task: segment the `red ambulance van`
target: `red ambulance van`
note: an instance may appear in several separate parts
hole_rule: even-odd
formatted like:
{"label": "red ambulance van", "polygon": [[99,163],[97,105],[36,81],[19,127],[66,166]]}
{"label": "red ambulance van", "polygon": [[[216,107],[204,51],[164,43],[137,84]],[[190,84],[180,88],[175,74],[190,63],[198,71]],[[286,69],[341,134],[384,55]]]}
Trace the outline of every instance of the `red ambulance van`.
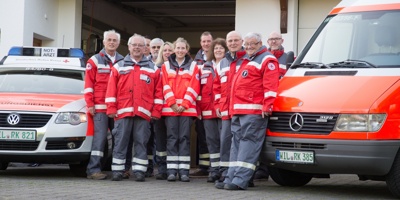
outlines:
{"label": "red ambulance van", "polygon": [[272,115],[270,116],[266,140],[260,159],[269,165],[270,175],[275,182],[283,186],[301,186],[306,184],[314,177],[327,177],[331,174],[357,174],[360,180],[375,180],[386,181],[389,189],[395,196],[400,197],[400,33],[400,2],[392,0],[344,0],[333,9],[320,26],[281,80]]}

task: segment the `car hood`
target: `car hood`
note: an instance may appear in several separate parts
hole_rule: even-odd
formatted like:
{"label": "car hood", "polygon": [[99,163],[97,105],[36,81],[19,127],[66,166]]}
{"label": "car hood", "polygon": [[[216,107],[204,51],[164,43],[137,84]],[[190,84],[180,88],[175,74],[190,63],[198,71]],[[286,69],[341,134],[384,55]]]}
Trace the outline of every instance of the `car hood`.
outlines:
{"label": "car hood", "polygon": [[323,76],[321,77],[309,76],[303,77],[284,77],[281,81],[279,86],[278,95],[274,104],[274,111],[291,112],[342,113],[367,113],[375,101],[387,90],[398,81],[399,77],[385,76]]}
{"label": "car hood", "polygon": [[82,95],[77,95],[55,94],[42,94],[20,93],[0,93],[0,110],[24,111],[34,111],[49,112],[72,111],[79,111],[85,107],[85,102]]}

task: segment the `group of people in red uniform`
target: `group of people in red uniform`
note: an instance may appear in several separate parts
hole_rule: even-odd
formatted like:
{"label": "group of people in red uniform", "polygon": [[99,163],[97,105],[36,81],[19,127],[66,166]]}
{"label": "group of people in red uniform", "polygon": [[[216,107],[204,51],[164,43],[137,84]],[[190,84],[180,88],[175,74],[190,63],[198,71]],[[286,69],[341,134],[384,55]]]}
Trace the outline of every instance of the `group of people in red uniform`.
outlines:
{"label": "group of people in red uniform", "polygon": [[[87,178],[99,180],[108,178],[102,171],[100,161],[103,156],[107,130],[112,130],[113,139],[112,180],[116,182],[128,177],[126,173],[132,170],[136,181],[145,181],[148,163],[147,148],[153,125],[156,141],[156,155],[160,156],[155,161],[159,169],[156,178],[171,181],[189,182],[191,125],[195,122],[198,127],[203,129],[207,153],[209,160],[207,168],[209,174],[207,181],[215,183],[215,188],[231,190],[247,189],[257,167],[258,158],[265,136],[266,128],[279,83],[279,79],[284,73],[276,56],[277,52],[283,52],[279,57],[284,55],[283,47],[269,49],[264,45],[260,34],[250,32],[243,37],[238,31],[228,32],[226,39],[212,39],[211,33],[205,31],[201,36],[201,42],[205,37],[211,42],[208,49],[202,48],[193,60],[189,54],[190,44],[183,38],[179,37],[174,43],[164,42],[157,38],[159,52],[155,60],[145,56],[146,38],[135,33],[128,41],[129,54],[123,58],[117,51],[121,35],[113,30],[104,32],[104,49],[99,53],[91,57],[87,63],[85,81],[85,98],[89,113],[93,115],[95,131],[90,161],[87,168]],[[280,34],[274,32],[273,44],[282,39]],[[203,157],[200,151],[199,164]]]}

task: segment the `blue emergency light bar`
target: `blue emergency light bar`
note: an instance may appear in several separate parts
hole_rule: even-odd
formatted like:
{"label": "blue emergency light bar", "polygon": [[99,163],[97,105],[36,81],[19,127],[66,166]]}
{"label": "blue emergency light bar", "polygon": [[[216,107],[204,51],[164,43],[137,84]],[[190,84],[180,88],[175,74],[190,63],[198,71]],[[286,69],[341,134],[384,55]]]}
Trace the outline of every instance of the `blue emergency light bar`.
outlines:
{"label": "blue emergency light bar", "polygon": [[82,58],[82,60],[85,56],[84,51],[78,48],[69,48],[69,49],[45,47],[11,47],[8,54],[10,56],[32,56],[53,57],[71,57]]}

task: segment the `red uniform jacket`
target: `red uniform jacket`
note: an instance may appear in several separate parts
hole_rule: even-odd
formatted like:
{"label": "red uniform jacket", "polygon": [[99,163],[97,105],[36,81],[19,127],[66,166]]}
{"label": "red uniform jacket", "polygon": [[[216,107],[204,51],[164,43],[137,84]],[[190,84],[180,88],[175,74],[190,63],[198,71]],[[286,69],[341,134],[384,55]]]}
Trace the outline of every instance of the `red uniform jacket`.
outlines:
{"label": "red uniform jacket", "polygon": [[[265,46],[262,46],[261,49],[252,56],[248,58],[244,58],[239,69],[235,71],[235,73],[231,74],[232,78],[232,83],[230,107],[230,115],[232,116],[238,114],[261,114],[263,111],[268,112],[272,110],[272,106],[277,94],[277,91],[279,83],[279,64],[277,59],[271,54],[267,50]],[[231,67],[231,72],[233,71]]]}
{"label": "red uniform jacket", "polygon": [[214,81],[213,89],[213,93],[215,97],[214,105],[215,109],[219,109],[221,113],[223,120],[230,120],[229,109],[231,86],[232,77],[230,75],[230,70],[231,68],[235,70],[237,65],[239,66],[242,61],[241,58],[244,58],[246,56],[246,52],[243,50],[237,52],[233,58],[229,52],[227,53],[224,59],[222,59],[219,65],[215,69],[217,75]]}
{"label": "red uniform jacket", "polygon": [[[187,55],[185,58],[185,60],[181,66],[178,65],[175,59],[177,55],[173,54],[167,59],[169,60],[162,65],[162,74],[163,92],[165,101],[162,110],[162,116],[197,116],[196,103],[196,99],[198,95],[200,87],[198,67],[196,63]],[[181,113],[174,113],[171,107],[173,104],[182,105],[185,109],[185,111]]]}
{"label": "red uniform jacket", "polygon": [[162,87],[160,75],[160,70],[149,60],[144,55],[139,63],[134,63],[130,57],[130,55],[127,55],[124,60],[117,63],[112,70],[108,85],[106,97],[107,110],[107,114],[117,114],[116,120],[126,117],[139,116],[149,121],[152,117],[161,118],[161,110],[163,102],[162,97]]}
{"label": "red uniform jacket", "polygon": [[214,107],[215,95],[214,97],[213,90],[213,85],[215,78],[216,80],[216,75],[213,62],[207,61],[209,62],[204,63],[204,65],[199,65],[200,79],[200,93],[197,99],[197,102],[198,114],[202,116],[202,119],[208,119],[217,118],[216,111]]}
{"label": "red uniform jacket", "polygon": [[96,112],[106,112],[105,95],[106,95],[107,85],[112,67],[117,61],[123,60],[123,56],[117,53],[116,54],[115,62],[113,63],[110,59],[106,54],[104,49],[97,54],[93,56],[87,61],[85,79],[84,95],[87,107],[94,107]]}

